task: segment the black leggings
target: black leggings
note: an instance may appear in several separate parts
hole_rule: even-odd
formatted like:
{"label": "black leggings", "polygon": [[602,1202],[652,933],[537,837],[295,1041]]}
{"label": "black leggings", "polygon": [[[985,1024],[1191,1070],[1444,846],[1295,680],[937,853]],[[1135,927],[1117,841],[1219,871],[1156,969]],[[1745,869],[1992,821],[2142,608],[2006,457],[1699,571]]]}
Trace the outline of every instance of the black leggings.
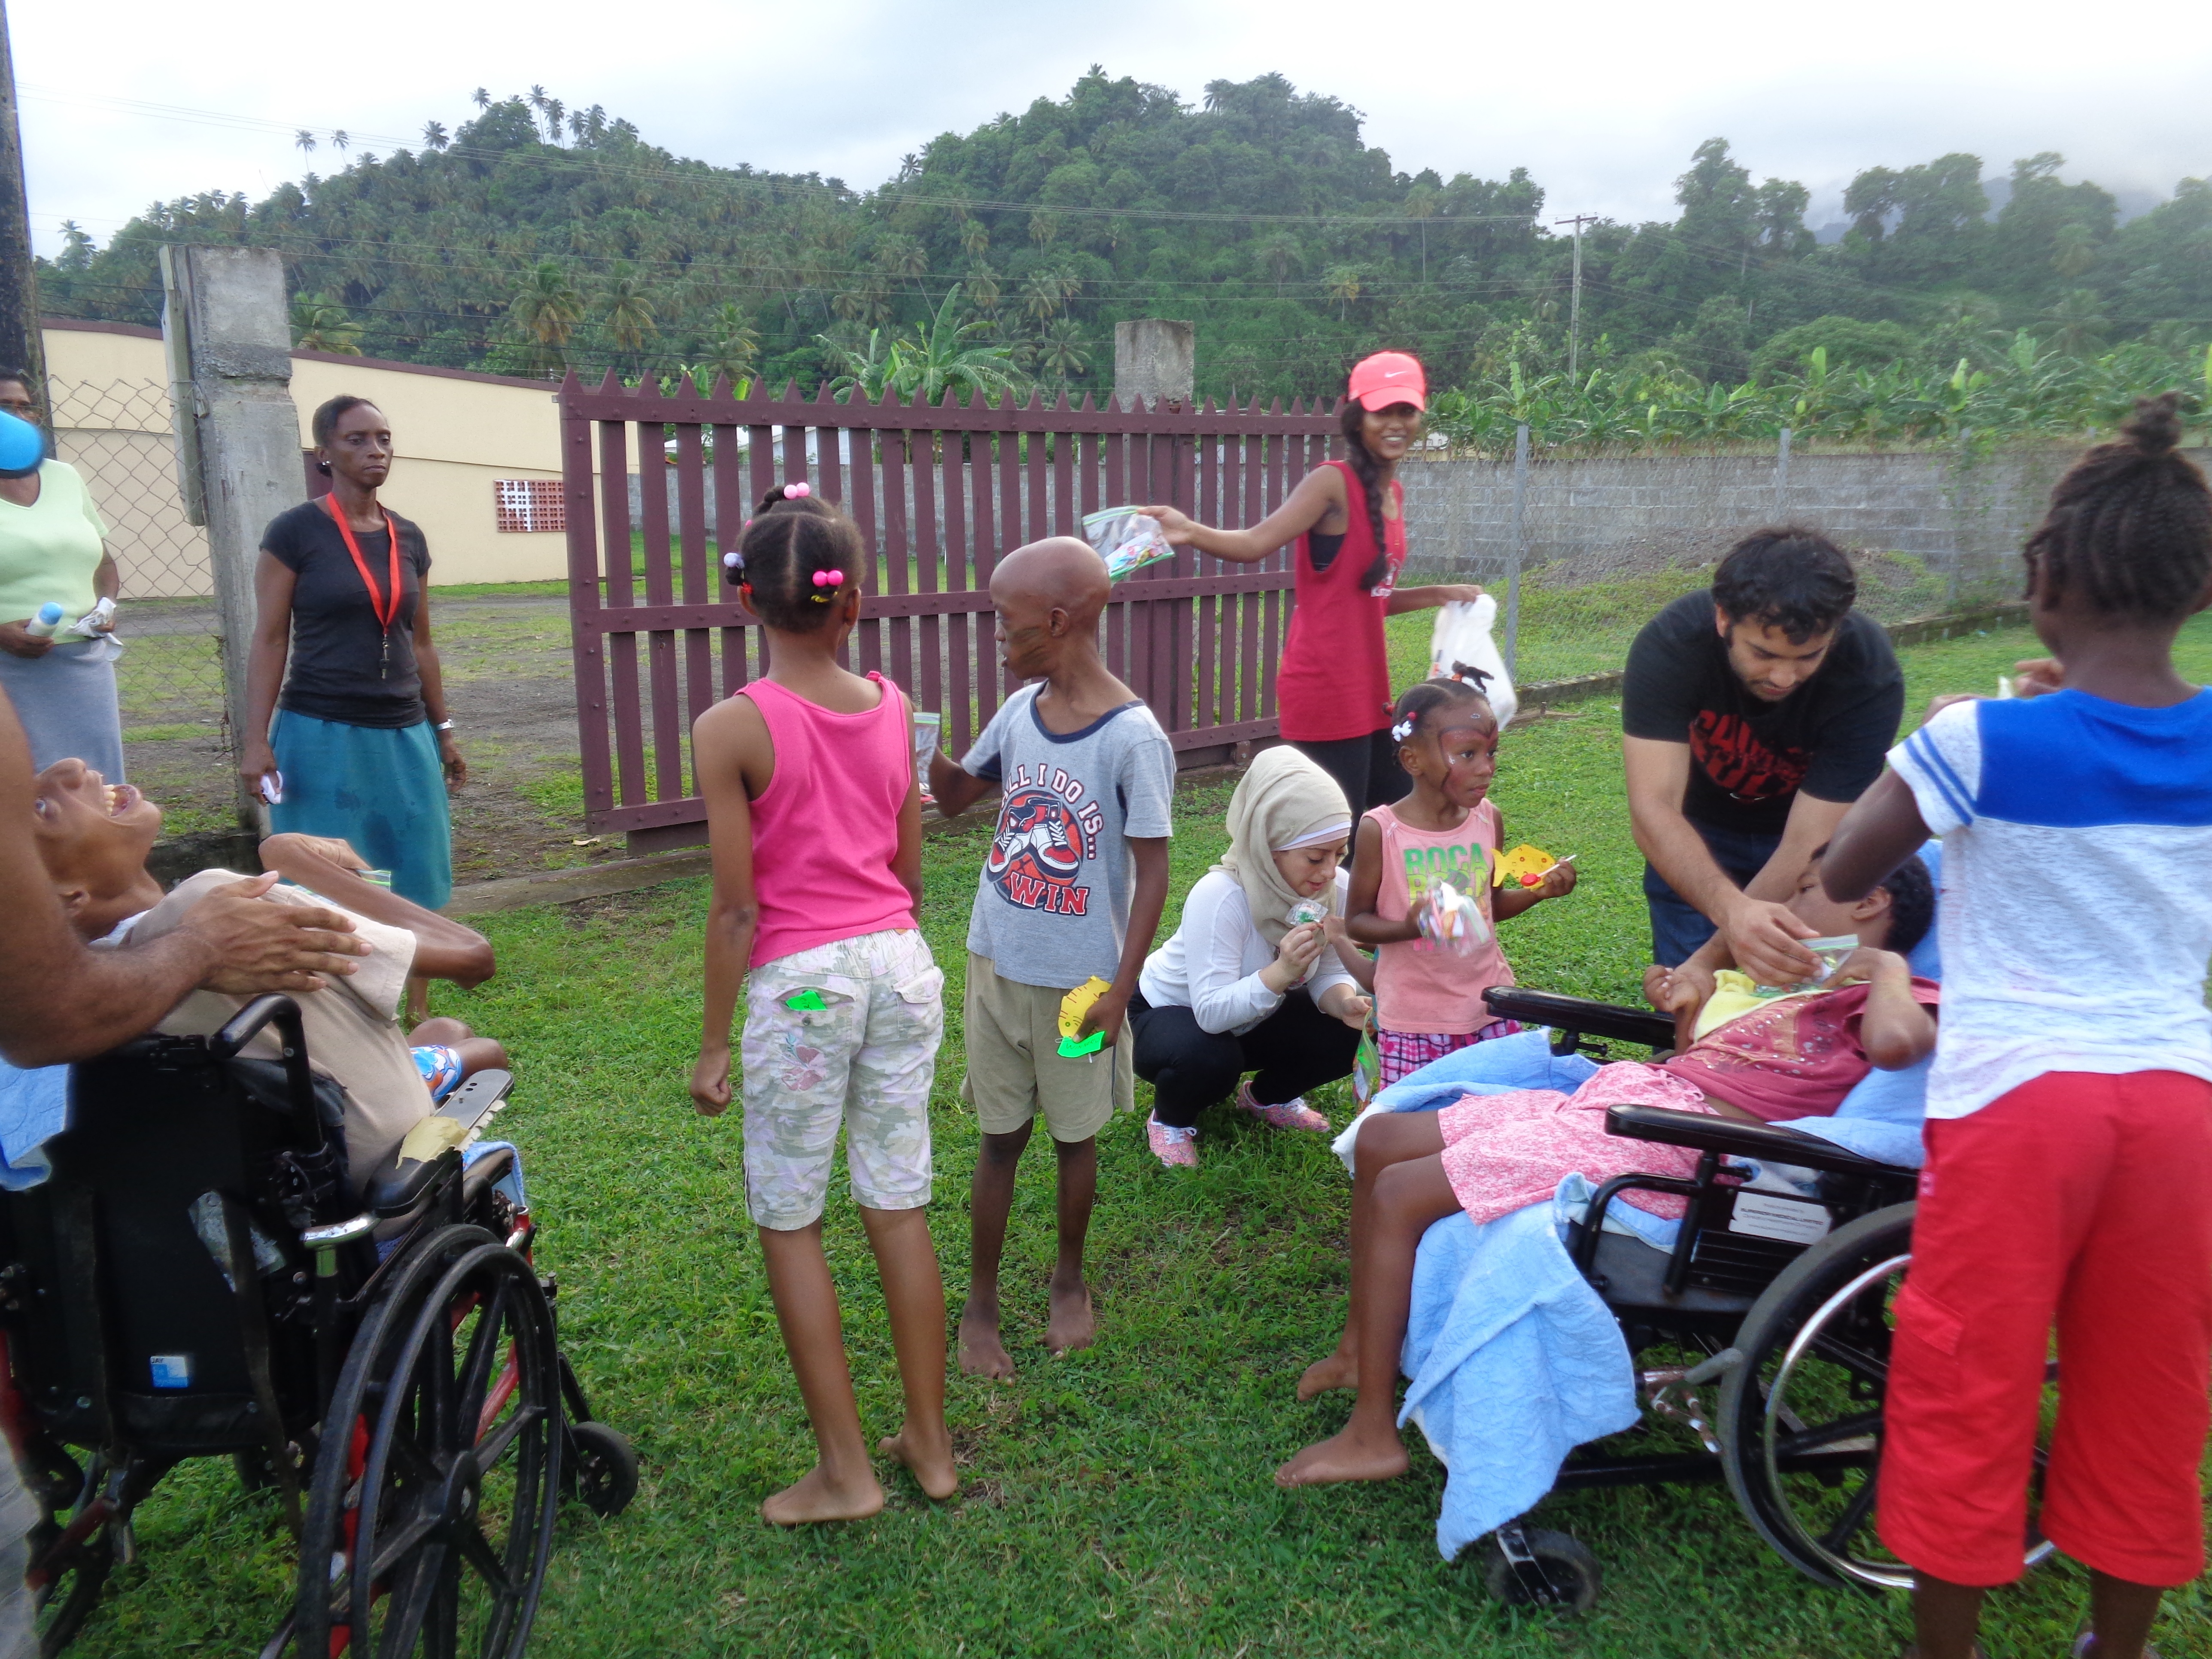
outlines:
{"label": "black leggings", "polygon": [[1252,1093],[1261,1104],[1280,1104],[1312,1088],[1351,1074],[1360,1032],[1319,1010],[1305,989],[1290,991],[1276,1012],[1243,1036],[1205,1031],[1188,1006],[1152,1007],[1137,996],[1128,1012],[1134,1037],[1134,1073],[1155,1086],[1154,1116],[1164,1126],[1190,1127],[1206,1107],[1228,1097],[1246,1070],[1255,1070]]}
{"label": "black leggings", "polygon": [[1321,742],[1290,740],[1292,746],[1314,762],[1339,784],[1355,817],[1376,806],[1394,804],[1410,791],[1411,781],[1398,761],[1399,745],[1385,730],[1366,737]]}

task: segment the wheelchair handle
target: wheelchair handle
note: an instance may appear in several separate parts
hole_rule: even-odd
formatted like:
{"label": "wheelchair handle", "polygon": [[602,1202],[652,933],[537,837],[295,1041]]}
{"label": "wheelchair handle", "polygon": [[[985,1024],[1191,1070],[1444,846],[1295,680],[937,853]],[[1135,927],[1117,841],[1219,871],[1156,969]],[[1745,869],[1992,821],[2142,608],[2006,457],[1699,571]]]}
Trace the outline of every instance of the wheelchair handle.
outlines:
{"label": "wheelchair handle", "polygon": [[272,993],[254,999],[206,1042],[210,1054],[218,1060],[232,1060],[272,1021],[281,1037],[280,1052],[292,1109],[301,1121],[307,1150],[321,1151],[326,1141],[315,1097],[300,1007],[291,997]]}

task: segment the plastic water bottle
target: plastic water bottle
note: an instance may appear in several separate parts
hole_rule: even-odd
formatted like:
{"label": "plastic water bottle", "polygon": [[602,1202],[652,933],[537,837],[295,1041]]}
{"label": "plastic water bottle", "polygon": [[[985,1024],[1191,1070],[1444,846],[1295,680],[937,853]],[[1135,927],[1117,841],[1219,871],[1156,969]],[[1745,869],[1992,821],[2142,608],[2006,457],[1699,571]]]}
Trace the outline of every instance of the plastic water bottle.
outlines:
{"label": "plastic water bottle", "polygon": [[43,605],[35,617],[26,623],[26,632],[33,638],[48,639],[54,635],[64,617],[64,607],[57,602],[50,601]]}

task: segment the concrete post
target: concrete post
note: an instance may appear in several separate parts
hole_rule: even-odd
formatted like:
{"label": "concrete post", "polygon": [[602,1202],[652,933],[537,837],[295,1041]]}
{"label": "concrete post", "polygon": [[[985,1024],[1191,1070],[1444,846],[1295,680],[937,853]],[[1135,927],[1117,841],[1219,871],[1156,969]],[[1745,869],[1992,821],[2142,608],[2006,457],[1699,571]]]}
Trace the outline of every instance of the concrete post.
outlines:
{"label": "concrete post", "polygon": [[[247,727],[247,660],[255,619],[253,576],[261,537],[269,520],[306,498],[297,413],[289,392],[291,343],[283,268],[273,250],[228,246],[168,245],[160,249],[164,291],[163,332],[170,368],[182,491],[193,522],[206,525],[225,680],[227,723],[234,751]],[[240,784],[238,802],[241,823],[252,829],[262,821],[262,806]]]}
{"label": "concrete post", "polygon": [[1138,398],[1148,410],[1164,399],[1188,408],[1194,398],[1194,329],[1190,322],[1158,319],[1136,319],[1115,324],[1114,396],[1126,407]]}
{"label": "concrete post", "polygon": [[1792,429],[1784,426],[1779,432],[1777,456],[1774,514],[1778,522],[1787,523],[1789,515],[1788,501],[1792,434]]}
{"label": "concrete post", "polygon": [[1517,678],[1517,632],[1521,582],[1527,547],[1525,513],[1529,459],[1529,427],[1522,422],[1516,428],[1512,496],[1512,539],[1509,555],[1505,634],[1502,653],[1509,673]]}

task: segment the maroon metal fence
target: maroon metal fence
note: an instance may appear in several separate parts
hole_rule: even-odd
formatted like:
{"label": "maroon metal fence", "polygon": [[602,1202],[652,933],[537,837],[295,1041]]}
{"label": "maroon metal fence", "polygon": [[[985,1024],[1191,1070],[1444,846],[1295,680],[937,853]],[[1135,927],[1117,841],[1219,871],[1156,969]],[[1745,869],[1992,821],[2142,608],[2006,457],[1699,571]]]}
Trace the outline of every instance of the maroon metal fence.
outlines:
{"label": "maroon metal fence", "polygon": [[[586,823],[596,831],[623,831],[638,852],[703,840],[704,812],[689,764],[690,722],[766,667],[757,626],[720,579],[719,551],[733,545],[752,505],[775,483],[803,480],[853,514],[872,550],[863,617],[848,652],[855,668],[878,670],[906,690],[918,709],[940,711],[945,749],[958,756],[1017,683],[1002,672],[993,639],[988,577],[1000,553],[1049,534],[1079,534],[1081,515],[1106,506],[1169,500],[1209,524],[1256,524],[1331,450],[1336,421],[1322,407],[1121,409],[1115,402],[1006,406],[828,397],[733,399],[726,381],[710,396],[606,382],[588,391],[571,374],[561,392],[571,605]],[[1231,568],[1185,553],[1118,583],[1105,622],[1106,660],[1152,708],[1187,766],[1224,757],[1231,744],[1276,732],[1274,675],[1292,602],[1287,549],[1255,565]]]}

